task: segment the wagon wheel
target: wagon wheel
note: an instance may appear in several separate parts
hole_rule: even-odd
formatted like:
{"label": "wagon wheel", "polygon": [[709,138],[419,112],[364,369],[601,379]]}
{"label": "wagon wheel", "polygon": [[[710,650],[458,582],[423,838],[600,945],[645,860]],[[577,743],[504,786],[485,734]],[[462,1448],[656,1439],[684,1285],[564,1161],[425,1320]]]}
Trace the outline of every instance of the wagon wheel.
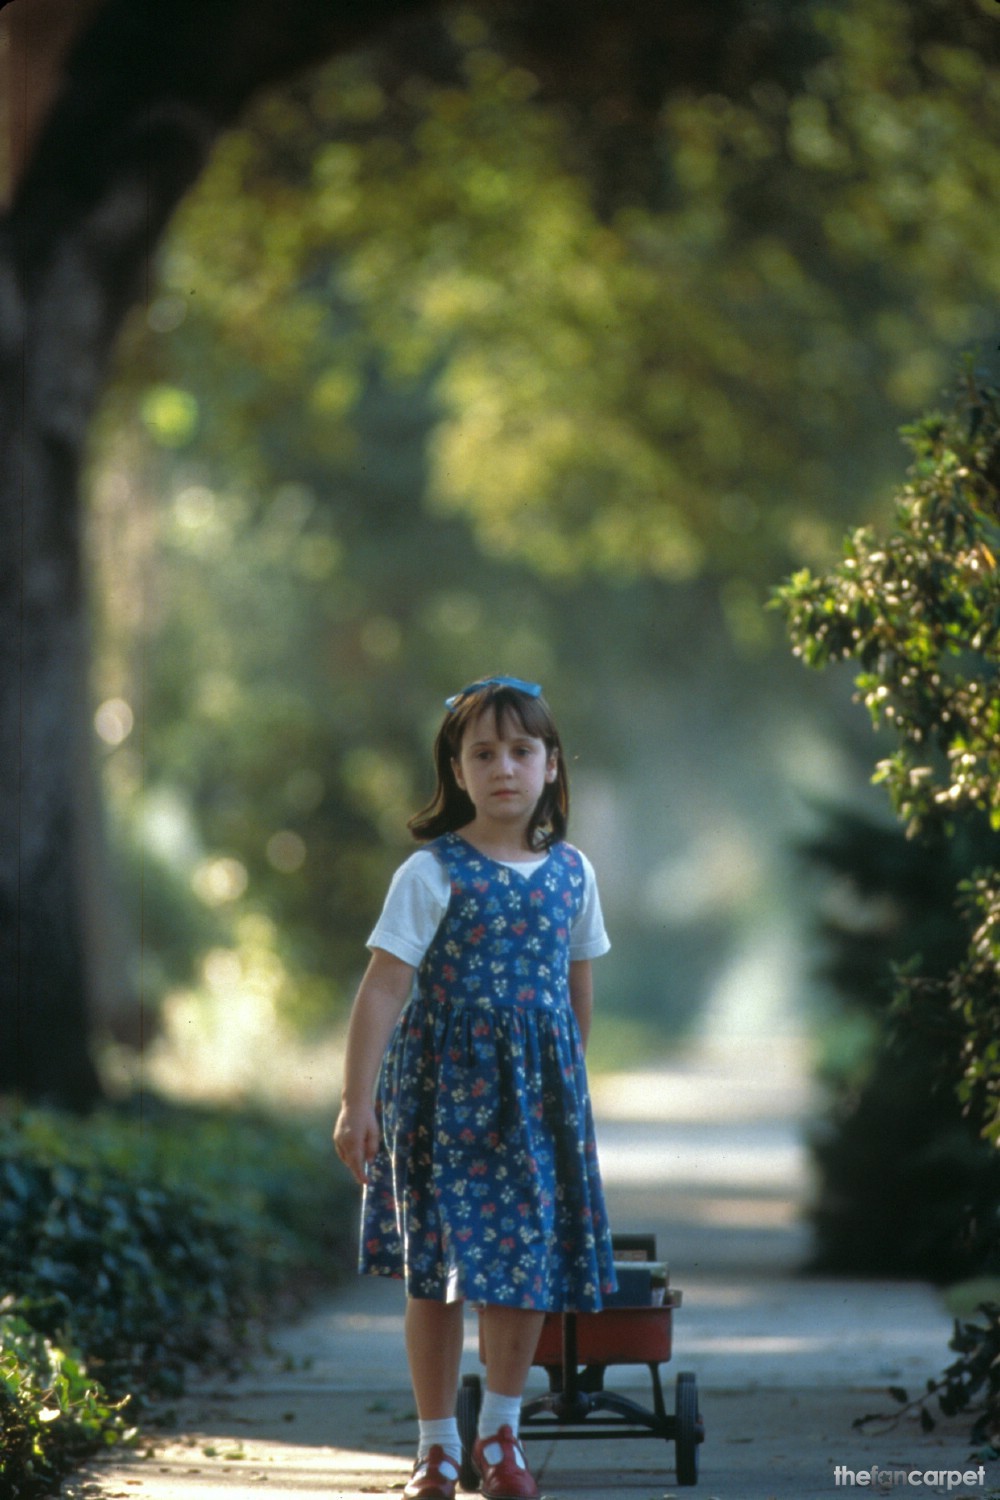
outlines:
{"label": "wagon wheel", "polygon": [[696,1377],[692,1372],[683,1372],[677,1375],[675,1391],[675,1411],[674,1426],[677,1482],[679,1486],[692,1486],[698,1483],[698,1445],[703,1441],[704,1431],[702,1420],[699,1413]]}
{"label": "wagon wheel", "polygon": [[479,1415],[482,1402],[482,1382],[478,1375],[464,1375],[457,1399],[456,1416],[462,1448],[462,1457],[458,1483],[465,1491],[476,1491],[479,1486],[479,1476],[472,1464],[472,1449],[477,1436]]}

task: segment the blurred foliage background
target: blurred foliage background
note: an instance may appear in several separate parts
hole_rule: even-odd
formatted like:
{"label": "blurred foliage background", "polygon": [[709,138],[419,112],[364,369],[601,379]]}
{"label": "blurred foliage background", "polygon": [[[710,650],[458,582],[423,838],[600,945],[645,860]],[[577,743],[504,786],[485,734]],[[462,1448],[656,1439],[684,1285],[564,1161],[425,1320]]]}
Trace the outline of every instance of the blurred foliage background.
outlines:
{"label": "blurred foliage background", "polygon": [[135,1068],[131,1046],[162,1027],[191,1088],[205,1053],[215,1055],[215,1083],[238,1093],[274,1064],[275,1028],[299,1046],[298,1087],[330,1097],[317,1040],[343,1019],[388,877],[410,846],[404,822],[431,792],[430,746],[445,695],[486,670],[540,678],[557,713],[572,761],[573,835],[597,861],[614,950],[599,972],[600,1003],[616,1023],[594,1030],[598,1064],[666,1049],[696,1029],[766,1035],[801,1026],[804,984],[801,876],[785,864],[789,842],[810,826],[810,797],[865,801],[873,749],[844,682],[802,675],[764,601],[790,568],[828,563],[846,526],[881,517],[906,462],[895,432],[948,383],[960,348],[995,349],[1000,262],[993,229],[1000,192],[1000,89],[995,5],[819,0],[755,17],[757,51],[725,92],[675,88],[655,120],[597,161],[585,118],[510,55],[482,15],[458,9],[401,66],[384,50],[339,60],[266,97],[223,143],[178,217],[125,337],[89,456],[95,647],[94,725],[108,812],[107,851],[121,894],[121,910],[93,913],[108,1002],[109,1078]]}

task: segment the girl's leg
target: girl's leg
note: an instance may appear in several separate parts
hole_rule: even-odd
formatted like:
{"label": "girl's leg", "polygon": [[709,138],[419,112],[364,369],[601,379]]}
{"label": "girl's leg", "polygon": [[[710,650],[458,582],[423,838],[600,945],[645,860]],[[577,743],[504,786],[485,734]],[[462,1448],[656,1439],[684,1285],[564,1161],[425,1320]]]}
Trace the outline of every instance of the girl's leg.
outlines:
{"label": "girl's leg", "polygon": [[535,1353],[545,1313],[488,1305],[482,1312],[482,1344],[487,1373],[486,1388],[480,1413],[478,1435],[473,1451],[473,1463],[481,1478],[480,1493],[488,1500],[501,1496],[537,1500],[539,1492],[537,1484],[529,1469],[519,1437],[521,1397]]}
{"label": "girl's leg", "polygon": [[544,1313],[490,1304],[483,1309],[482,1318],[483,1350],[485,1356],[487,1389],[500,1395],[520,1398],[533,1360],[544,1319]]}
{"label": "girl's leg", "polygon": [[424,1299],[407,1298],[405,1318],[406,1345],[419,1422],[418,1451],[411,1478],[403,1490],[403,1500],[427,1500],[431,1497],[454,1497],[462,1459],[462,1446],[456,1418],[457,1387],[464,1332],[463,1302],[446,1303]]}
{"label": "girl's leg", "polygon": [[418,1417],[427,1422],[453,1417],[455,1413],[459,1372],[464,1336],[464,1303],[407,1298],[405,1319],[406,1346]]}

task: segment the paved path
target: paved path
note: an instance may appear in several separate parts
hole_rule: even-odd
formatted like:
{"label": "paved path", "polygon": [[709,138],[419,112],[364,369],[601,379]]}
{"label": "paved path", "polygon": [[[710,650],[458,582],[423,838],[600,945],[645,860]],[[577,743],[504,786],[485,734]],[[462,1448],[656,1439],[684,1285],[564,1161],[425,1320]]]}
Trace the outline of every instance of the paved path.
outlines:
{"label": "paved path", "polygon": [[[696,1372],[707,1433],[699,1489],[681,1492],[729,1500],[818,1500],[851,1488],[889,1494],[892,1484],[871,1484],[871,1469],[893,1475],[905,1494],[1000,1495],[1000,1476],[986,1471],[969,1484],[954,1477],[976,1471],[961,1421],[922,1435],[913,1420],[885,1433],[853,1431],[854,1418],[889,1404],[881,1392],[891,1383],[918,1389],[946,1363],[950,1321],[934,1291],[921,1285],[815,1279],[799,1274],[809,1243],[799,1215],[809,1185],[800,1127],[810,1105],[794,1058],[770,1053],[765,1067],[703,1058],[687,1067],[602,1081],[595,1087],[601,1158],[616,1229],[653,1230],[685,1302],[675,1317],[673,1362],[663,1370],[669,1404],[675,1371]],[[367,1279],[351,1283],[303,1322],[276,1337],[274,1355],[237,1383],[197,1390],[179,1408],[182,1437],[154,1445],[150,1457],[102,1462],[63,1490],[65,1497],[242,1500],[252,1494],[349,1500],[402,1488],[411,1463],[415,1426],[406,1380],[398,1286]],[[658,1500],[676,1494],[672,1446],[653,1441],[533,1441],[530,1454],[546,1495],[571,1500],[622,1495],[623,1500]],[[643,1366],[611,1370],[607,1384],[648,1403],[649,1375]],[[469,1317],[465,1367],[478,1371],[474,1321]],[[852,1485],[837,1465],[869,1477]]]}

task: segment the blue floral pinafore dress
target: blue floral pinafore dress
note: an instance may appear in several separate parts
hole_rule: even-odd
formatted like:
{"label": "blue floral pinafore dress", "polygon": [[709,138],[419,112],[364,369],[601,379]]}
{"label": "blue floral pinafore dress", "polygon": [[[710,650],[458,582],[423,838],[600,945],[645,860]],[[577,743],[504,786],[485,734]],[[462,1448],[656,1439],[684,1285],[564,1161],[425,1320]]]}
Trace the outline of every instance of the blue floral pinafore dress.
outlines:
{"label": "blue floral pinafore dress", "polygon": [[569,930],[583,900],[584,876],[579,854],[566,842],[555,845],[543,865],[527,876],[480,853],[454,832],[426,845],[449,871],[450,903],[419,969],[416,988],[393,1033],[380,1072],[377,1103],[383,1137],[363,1199],[360,1271],[404,1278],[410,1296],[551,1311],[600,1309],[602,1292],[615,1290],[614,1269],[580,1037],[569,999]]}

